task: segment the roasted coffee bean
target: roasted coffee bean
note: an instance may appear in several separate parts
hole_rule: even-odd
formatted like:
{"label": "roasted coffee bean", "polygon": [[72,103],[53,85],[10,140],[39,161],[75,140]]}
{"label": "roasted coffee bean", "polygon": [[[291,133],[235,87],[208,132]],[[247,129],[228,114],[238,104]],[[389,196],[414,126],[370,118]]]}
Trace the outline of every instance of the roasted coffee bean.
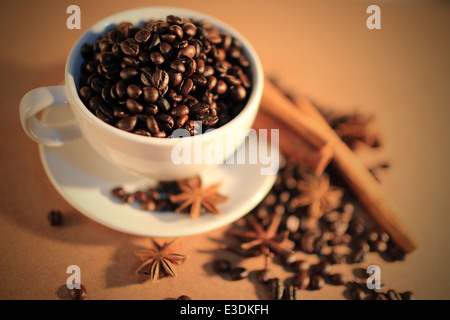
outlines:
{"label": "roasted coffee bean", "polygon": [[349,283],[348,284],[348,292],[347,290],[349,297],[353,300],[364,300],[365,297],[365,293],[363,289],[357,284],[353,282]]}
{"label": "roasted coffee bean", "polygon": [[153,104],[157,101],[159,97],[159,93],[157,89],[155,87],[149,86],[147,86],[143,88],[142,92],[144,100],[149,103]]}
{"label": "roasted coffee bean", "polygon": [[162,114],[158,114],[155,119],[156,119],[159,124],[160,128],[167,132],[173,129],[175,123],[173,119],[170,115],[161,113]]}
{"label": "roasted coffee bean", "polygon": [[114,119],[114,115],[112,109],[104,104],[96,109],[95,113],[98,118],[107,123],[112,123]]}
{"label": "roasted coffee bean", "polygon": [[128,81],[132,81],[136,79],[139,75],[139,71],[137,69],[133,68],[125,68],[120,71],[120,76],[123,80]]}
{"label": "roasted coffee bean", "polygon": [[355,250],[357,251],[353,251],[348,257],[348,262],[351,263],[360,263],[365,261],[365,254],[367,253],[361,250]]}
{"label": "roasted coffee bean", "polygon": [[326,275],[330,273],[332,269],[332,264],[329,262],[325,260],[314,266],[313,271],[314,269],[314,273],[321,275]]}
{"label": "roasted coffee bean", "polygon": [[[197,68],[197,72],[200,76],[201,75],[204,73],[205,69],[205,60],[201,59],[196,59]],[[197,54],[200,50],[201,49],[196,49]]]}
{"label": "roasted coffee bean", "polygon": [[323,277],[319,275],[312,275],[311,277],[310,284],[309,288],[313,290],[318,290],[322,288],[325,284],[325,281]]}
{"label": "roasted coffee bean", "polygon": [[153,136],[161,131],[158,124],[156,120],[152,115],[148,115],[146,123],[148,129],[151,133]]}
{"label": "roasted coffee bean", "polygon": [[340,273],[336,273],[329,276],[329,277],[331,284],[336,285],[345,285],[347,282],[348,281],[346,276]]}
{"label": "roasted coffee bean", "polygon": [[152,137],[160,138],[164,138],[168,136],[167,135],[165,131],[160,131],[158,132],[154,133],[156,134],[152,134]]}
{"label": "roasted coffee bean", "polygon": [[169,28],[169,32],[174,35],[175,35],[177,40],[181,40],[183,37],[184,33],[182,29],[179,25],[171,25]]}
{"label": "roasted coffee bean", "polygon": [[214,68],[210,65],[206,65],[205,68],[205,69],[202,75],[206,77],[208,77],[213,76],[215,71],[214,72]]}
{"label": "roasted coffee bean", "polygon": [[127,57],[123,57],[122,62],[126,67],[132,67],[134,68],[139,66],[139,61],[138,59],[126,56]]}
{"label": "roasted coffee bean", "polygon": [[132,113],[139,113],[143,111],[143,106],[135,100],[130,98],[126,100],[126,108]]}
{"label": "roasted coffee bean", "polygon": [[139,97],[142,93],[142,89],[138,86],[134,84],[130,84],[127,88],[127,93],[128,97],[135,100],[139,98]]}
{"label": "roasted coffee bean", "polygon": [[63,218],[61,211],[57,210],[51,210],[48,214],[47,218],[51,226],[58,226],[62,224]]}
{"label": "roasted coffee bean", "polygon": [[84,43],[81,48],[81,53],[84,59],[91,59],[93,56],[94,52],[93,47],[92,45],[88,43]]}
{"label": "roasted coffee bean", "polygon": [[99,77],[94,77],[91,82],[91,88],[98,93],[102,93],[101,92],[103,88],[106,84],[105,80]]}
{"label": "roasted coffee bean", "polygon": [[178,94],[177,93],[175,90],[171,89],[169,89],[165,96],[168,100],[174,102],[179,103],[183,100],[183,96]]}
{"label": "roasted coffee bean", "polygon": [[118,63],[118,59],[117,58],[113,53],[109,52],[105,52],[100,55],[100,63],[104,65],[115,64],[113,63]]}
{"label": "roasted coffee bean", "polygon": [[267,284],[269,280],[273,278],[272,272],[268,269],[262,269],[264,270],[259,270],[255,272],[255,280],[260,283]]}
{"label": "roasted coffee bean", "polygon": [[92,97],[96,95],[96,92],[91,88],[87,86],[85,86],[80,89],[80,94],[81,98],[85,101],[89,101]]}
{"label": "roasted coffee bean", "polygon": [[189,108],[185,105],[178,105],[170,111],[171,116],[176,117],[181,117],[189,114]]}
{"label": "roasted coffee bean", "polygon": [[208,83],[207,79],[205,77],[198,74],[193,74],[191,78],[192,79],[194,84],[201,87],[204,86]]}
{"label": "roasted coffee bean", "polygon": [[407,291],[401,294],[402,300],[416,300],[416,299],[413,293],[409,291]]}
{"label": "roasted coffee bean", "polygon": [[169,76],[167,72],[162,70],[158,70],[153,73],[151,78],[152,84],[159,91],[160,95],[164,95],[166,91],[167,93],[169,81]]}
{"label": "roasted coffee bean", "polygon": [[108,104],[110,104],[112,102],[113,98],[111,96],[111,85],[106,85],[102,90],[101,96],[103,100],[104,101]]}
{"label": "roasted coffee bean", "polygon": [[194,37],[197,31],[197,27],[193,24],[189,22],[184,24],[183,24],[182,28],[184,35],[184,36],[186,39],[190,39],[190,38]]}
{"label": "roasted coffee bean", "polygon": [[159,110],[161,110],[165,112],[168,112],[170,110],[171,106],[169,102],[166,99],[162,98],[158,98],[157,102],[156,100],[156,105],[157,105]]}
{"label": "roasted coffee bean", "polygon": [[140,44],[144,44],[148,42],[151,36],[151,33],[149,29],[143,28],[144,29],[140,29],[134,36],[134,39]]}
{"label": "roasted coffee bean", "polygon": [[166,42],[162,42],[159,48],[162,55],[165,59],[172,59],[174,54],[174,51],[172,47],[169,43]]}
{"label": "roasted coffee bean", "polygon": [[245,278],[247,278],[249,273],[248,270],[242,267],[236,267],[232,269],[231,269],[229,273],[230,279],[234,281],[241,280]]}
{"label": "roasted coffee bean", "polygon": [[[86,295],[87,295],[87,291],[84,285],[82,284],[74,284],[74,286],[72,289],[68,289],[69,291],[70,296],[75,300],[81,300],[85,299]],[[77,288],[78,287],[80,288]]]}
{"label": "roasted coffee bean", "polygon": [[269,292],[270,298],[274,300],[279,300],[282,298],[283,294],[283,286],[279,278],[273,278],[268,280],[267,284]]}
{"label": "roasted coffee bean", "polygon": [[297,300],[297,289],[296,287],[291,285],[287,285],[284,289],[284,291],[283,295],[282,300]]}
{"label": "roasted coffee bean", "polygon": [[182,84],[181,88],[180,93],[185,96],[189,94],[193,88],[194,83],[192,79],[190,78],[186,78],[182,83]]}
{"label": "roasted coffee bean", "polygon": [[178,86],[181,82],[183,78],[182,75],[182,73],[173,71],[174,70],[171,70],[168,72],[169,76],[169,86],[174,87]]}
{"label": "roasted coffee bean", "polygon": [[129,113],[127,109],[118,105],[114,105],[113,108],[112,107],[114,117],[120,119],[125,117],[129,115]]}
{"label": "roasted coffee bean", "polygon": [[386,294],[386,297],[390,300],[402,300],[401,295],[394,290],[388,290]]}
{"label": "roasted coffee bean", "polygon": [[337,253],[337,252],[333,250],[333,251],[326,256],[327,261],[332,264],[339,264],[344,263],[346,259],[345,260],[345,255]]}
{"label": "roasted coffee bean", "polygon": [[151,104],[144,106],[142,113],[147,116],[151,115],[153,116],[157,114],[158,112],[158,106],[155,104]]}
{"label": "roasted coffee bean", "polygon": [[96,95],[89,100],[88,105],[89,109],[94,113],[99,107],[103,105],[103,101],[101,97],[102,96]]}
{"label": "roasted coffee bean", "polygon": [[305,271],[305,272],[309,270],[311,265],[310,264],[309,262],[302,260],[297,260],[299,261],[295,261],[291,266],[292,270],[296,272],[300,272]]}
{"label": "roasted coffee bean", "polygon": [[190,108],[190,113],[195,116],[203,116],[207,114],[209,110],[209,106],[207,104],[203,103],[198,103],[198,104]]}
{"label": "roasted coffee bean", "polygon": [[189,59],[185,62],[185,66],[186,70],[184,74],[185,77],[187,78],[194,74],[196,72],[197,64],[196,66],[196,61],[193,59]]}
{"label": "roasted coffee bean", "polygon": [[177,300],[192,300],[189,296],[185,295],[182,295],[178,297]]}
{"label": "roasted coffee bean", "polygon": [[184,73],[186,69],[185,70],[185,66],[182,60],[180,59],[175,59],[170,63],[170,67],[175,71],[180,73]]}
{"label": "roasted coffee bean", "polygon": [[117,122],[117,127],[122,130],[132,132],[136,124],[137,120],[137,117],[135,116],[129,116],[124,118],[123,118]]}
{"label": "roasted coffee bean", "polygon": [[231,89],[231,90],[230,94],[232,99],[236,101],[241,101],[245,99],[246,95],[247,94],[245,89],[242,85],[238,85]]}
{"label": "roasted coffee bean", "polygon": [[182,128],[186,122],[189,118],[189,116],[188,115],[184,115],[180,117],[178,117],[175,119],[175,123],[174,127],[175,129]]}
{"label": "roasted coffee bean", "polygon": [[179,51],[178,56],[178,57],[182,59],[185,58],[193,59],[195,57],[196,51],[195,47],[191,45],[189,45]]}
{"label": "roasted coffee bean", "polygon": [[125,100],[127,96],[127,93],[126,93],[128,85],[127,84],[124,80],[119,80],[121,81],[118,81],[115,87],[116,89],[117,97],[120,99]]}
{"label": "roasted coffee bean", "polygon": [[292,284],[299,289],[307,289],[310,284],[311,278],[307,273],[306,271],[300,271],[294,276],[292,280]]}
{"label": "roasted coffee bean", "polygon": [[109,39],[114,43],[119,43],[125,40],[125,35],[121,31],[117,29],[113,29],[109,34]]}
{"label": "roasted coffee bean", "polygon": [[378,240],[372,243],[371,246],[371,251],[378,252],[378,253],[382,253],[386,251],[388,247],[387,243],[383,241],[380,239],[378,239]]}
{"label": "roasted coffee bean", "polygon": [[230,272],[231,268],[231,264],[229,260],[223,259],[218,259],[213,262],[212,266],[215,272],[220,273],[226,273]]}
{"label": "roasted coffee bean", "polygon": [[172,34],[162,34],[160,37],[162,41],[164,41],[166,43],[172,43],[177,40],[176,36]]}
{"label": "roasted coffee bean", "polygon": [[359,251],[368,252],[370,251],[370,246],[365,239],[361,238],[355,240],[354,245],[355,250]]}
{"label": "roasted coffee bean", "polygon": [[136,130],[135,130],[132,132],[138,135],[146,136],[147,137],[151,137],[150,131],[149,133],[147,130],[143,129],[138,129]]}
{"label": "roasted coffee bean", "polygon": [[164,63],[165,60],[163,55],[160,52],[154,51],[150,53],[150,59],[155,65],[159,65],[163,63]]}
{"label": "roasted coffee bean", "polygon": [[145,85],[146,86],[152,86],[152,73],[148,70],[142,70],[140,77],[141,83]]}
{"label": "roasted coffee bean", "polygon": [[123,53],[128,56],[134,57],[138,56],[139,50],[139,46],[135,40],[131,38],[129,38],[119,44]]}

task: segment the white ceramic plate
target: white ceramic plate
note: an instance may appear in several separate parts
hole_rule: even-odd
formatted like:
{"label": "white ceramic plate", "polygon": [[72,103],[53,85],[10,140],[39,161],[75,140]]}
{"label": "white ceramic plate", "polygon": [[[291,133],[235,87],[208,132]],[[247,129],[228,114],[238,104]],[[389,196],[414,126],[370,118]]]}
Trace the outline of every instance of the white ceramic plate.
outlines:
{"label": "white ceramic plate", "polygon": [[[261,164],[255,164],[221,165],[201,175],[202,182],[205,186],[213,183],[222,182],[219,193],[229,196],[229,200],[219,205],[220,215],[204,214],[193,221],[188,214],[169,212],[164,213],[143,211],[136,206],[119,203],[112,198],[109,193],[114,186],[123,186],[129,192],[157,184],[154,180],[138,177],[112,165],[95,152],[83,138],[60,147],[51,147],[39,146],[41,161],[50,180],[61,195],[75,208],[86,216],[99,223],[119,231],[142,236],[167,237],[185,236],[206,232],[229,224],[243,216],[253,209],[265,196],[269,192],[275,181],[277,175],[260,175]],[[68,109],[62,108],[47,109],[41,120],[50,123],[71,119],[72,115]]]}

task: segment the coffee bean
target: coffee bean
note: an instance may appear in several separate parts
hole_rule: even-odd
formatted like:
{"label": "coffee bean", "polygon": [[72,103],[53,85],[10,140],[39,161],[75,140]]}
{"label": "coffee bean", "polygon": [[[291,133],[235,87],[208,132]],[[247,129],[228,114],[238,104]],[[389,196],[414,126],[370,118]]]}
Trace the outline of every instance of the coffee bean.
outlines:
{"label": "coffee bean", "polygon": [[336,273],[329,276],[331,284],[336,285],[345,285],[347,282],[348,281],[346,276],[340,273]]}
{"label": "coffee bean", "polygon": [[154,51],[150,53],[150,59],[155,65],[159,65],[163,63],[164,63],[165,60],[163,55],[160,52]]}
{"label": "coffee bean", "polygon": [[105,105],[102,105],[97,108],[95,112],[96,116],[103,121],[110,124],[111,123],[112,123],[114,119],[114,115],[112,109],[109,107]]}
{"label": "coffee bean", "polygon": [[139,76],[139,72],[137,69],[129,67],[130,68],[125,68],[120,71],[120,76],[123,80],[127,81],[131,81],[135,80]]}
{"label": "coffee bean", "polygon": [[231,268],[231,262],[225,259],[218,259],[214,261],[212,266],[215,272],[216,271],[218,273],[226,273],[230,272]]}
{"label": "coffee bean", "polygon": [[297,289],[296,287],[291,285],[287,285],[284,289],[284,291],[283,295],[282,300],[297,300]]}
{"label": "coffee bean", "polygon": [[169,111],[171,107],[169,102],[165,99],[160,97],[156,102],[156,104],[158,107],[158,109],[163,111],[167,112]]}
{"label": "coffee bean", "polygon": [[101,97],[98,95],[96,95],[89,100],[88,105],[89,108],[94,114],[96,110],[103,105],[103,101]]}
{"label": "coffee bean", "polygon": [[170,33],[174,35],[175,35],[177,40],[181,40],[183,37],[184,33],[182,28],[178,25],[171,25],[169,28]]}
{"label": "coffee bean", "polygon": [[151,137],[150,131],[149,133],[147,130],[143,129],[137,129],[132,132],[138,135],[146,136],[147,137]]}
{"label": "coffee bean", "polygon": [[267,284],[269,292],[270,298],[274,300],[279,300],[282,298],[283,294],[283,286],[279,278],[273,278],[268,280]]}
{"label": "coffee bean", "polygon": [[153,73],[151,78],[152,84],[155,88],[159,91],[160,95],[164,95],[166,91],[167,93],[169,81],[169,76],[167,72],[162,70],[158,70]]}
{"label": "coffee bean", "polygon": [[130,98],[126,100],[126,108],[132,113],[139,113],[143,110],[143,106],[135,100]]}
{"label": "coffee bean", "polygon": [[325,281],[323,277],[319,275],[312,275],[311,277],[310,284],[310,288],[313,290],[318,290],[322,288],[325,284]]}
{"label": "coffee bean", "polygon": [[299,289],[306,289],[310,284],[311,279],[309,275],[308,275],[306,271],[300,271],[300,272],[296,274],[292,280],[292,284]]}
{"label": "coffee bean", "polygon": [[149,131],[154,135],[160,132],[159,126],[155,118],[151,115],[150,114],[147,118],[146,124]]}
{"label": "coffee bean", "polygon": [[348,294],[351,299],[356,300],[364,300],[365,296],[364,290],[359,287],[359,285],[353,282],[349,283],[348,284]]}
{"label": "coffee bean", "polygon": [[401,295],[394,290],[388,290],[387,294],[386,292],[386,297],[390,300],[402,300]]}
{"label": "coffee bean", "polygon": [[131,38],[129,38],[119,44],[123,53],[128,56],[135,57],[138,55],[139,51],[139,46],[135,40]]}
{"label": "coffee bean", "polygon": [[184,37],[188,39],[194,37],[196,33],[197,29],[197,28],[194,24],[190,23],[187,23],[183,24],[182,28],[184,35]]}
{"label": "coffee bean", "polygon": [[409,291],[407,291],[401,294],[402,300],[416,300],[416,299],[413,293]]}
{"label": "coffee bean", "polygon": [[198,74],[193,74],[191,78],[192,78],[194,84],[198,86],[205,86],[208,82],[206,78],[205,77]]}
{"label": "coffee bean", "polygon": [[189,45],[179,51],[178,56],[180,58],[187,58],[192,59],[195,57],[196,51],[195,47],[191,45]]}
{"label": "coffee bean", "polygon": [[51,210],[48,214],[47,218],[51,226],[58,226],[62,224],[63,218],[61,211],[57,210]]}
{"label": "coffee bean", "polygon": [[178,297],[177,300],[192,300],[189,296],[185,295],[182,295]]}
{"label": "coffee bean", "polygon": [[130,84],[127,88],[127,93],[128,97],[135,100],[138,99],[142,92],[142,89],[138,86],[134,84]]}
{"label": "coffee bean", "polygon": [[159,108],[158,107],[156,104],[151,104],[144,106],[142,113],[147,116],[151,115],[154,116],[158,113]]}
{"label": "coffee bean", "polygon": [[194,74],[196,72],[197,64],[196,66],[196,61],[193,59],[188,59],[185,63],[186,72],[185,70],[184,75],[187,78]]}
{"label": "coffee bean", "polygon": [[129,116],[122,119],[117,122],[117,127],[122,130],[131,132],[134,128],[136,124],[137,120],[137,117],[135,116]]}
{"label": "coffee bean", "polygon": [[193,88],[194,83],[192,79],[188,78],[184,80],[182,84],[181,91],[180,93],[185,96],[189,94]]}
{"label": "coffee bean", "polygon": [[242,101],[244,98],[245,100],[246,94],[247,94],[245,89],[242,85],[238,85],[233,88],[230,93],[233,100],[238,101]]}
{"label": "coffee bean", "polygon": [[189,114],[189,108],[185,105],[178,105],[170,111],[170,114],[174,117],[181,117]]}
{"label": "coffee bean", "polygon": [[91,88],[98,93],[101,93],[102,90],[106,84],[105,80],[99,77],[94,77],[91,82]]}
{"label": "coffee bean", "polygon": [[314,272],[317,274],[322,275],[326,275],[330,273],[332,269],[332,265],[330,262],[326,261],[323,261],[318,264],[314,266]]}
{"label": "coffee bean", "polygon": [[295,215],[289,215],[285,222],[286,228],[289,232],[295,232],[299,229],[300,223],[300,219]]}
{"label": "coffee bean", "polygon": [[260,270],[256,271],[255,276],[255,278],[257,282],[267,284],[270,279],[272,279],[272,272],[268,269],[262,269],[264,270]]}
{"label": "coffee bean", "polygon": [[123,57],[122,62],[126,67],[132,67],[134,68],[139,66],[139,61],[138,59],[126,56],[127,57]]}
{"label": "coffee bean", "polygon": [[[182,73],[178,72],[175,72],[172,70],[168,72],[169,76],[169,84],[171,87],[175,87],[179,85],[181,83],[182,79]],[[183,66],[184,68],[184,65]]]}
{"label": "coffee bean", "polygon": [[189,117],[187,114],[180,117],[178,117],[175,119],[175,123],[174,127],[175,129],[182,128],[186,122],[189,118]]}
{"label": "coffee bean", "polygon": [[96,94],[94,90],[91,90],[93,89],[87,86],[85,86],[80,89],[80,94],[81,98],[85,101],[88,101]]}
{"label": "coffee bean", "polygon": [[83,57],[83,58],[87,60],[92,58],[94,53],[93,46],[89,43],[84,43],[81,48],[81,53]]}
{"label": "coffee bean", "polygon": [[142,29],[141,29],[135,34],[134,38],[138,43],[143,44],[147,43],[151,36],[151,33],[149,29],[144,28]]}
{"label": "coffee bean", "polygon": [[177,93],[175,90],[171,89],[169,89],[165,96],[169,101],[180,103],[183,99],[183,96],[178,94]]}
{"label": "coffee bean", "polygon": [[159,48],[162,55],[165,59],[172,59],[174,54],[174,51],[172,47],[169,43],[166,42],[162,42]]}
{"label": "coffee bean", "polygon": [[231,269],[229,273],[230,279],[234,281],[241,280],[248,277],[248,270],[242,267],[236,267],[232,269]]}
{"label": "coffee bean", "polygon": [[209,106],[207,104],[203,103],[198,103],[198,104],[190,108],[190,113],[195,116],[203,116],[207,114],[209,110]]}
{"label": "coffee bean", "polygon": [[120,119],[125,117],[129,115],[129,113],[127,109],[118,105],[114,105],[113,108],[112,107],[114,117]]}
{"label": "coffee bean", "polygon": [[142,91],[144,100],[149,103],[156,103],[159,97],[159,93],[157,89],[155,87],[149,86],[145,86]]}
{"label": "coffee bean", "polygon": [[126,91],[128,86],[126,82],[123,80],[119,80],[121,81],[118,81],[115,87],[116,89],[116,93],[118,98],[121,99],[125,100],[127,96],[127,95]]}
{"label": "coffee bean", "polygon": [[387,243],[383,241],[380,239],[378,239],[378,240],[372,243],[371,246],[371,251],[378,252],[378,253],[382,253],[386,251],[388,247]]}
{"label": "coffee bean", "polygon": [[166,17],[166,21],[167,23],[172,25],[177,24],[181,24],[183,20],[179,17],[174,15],[169,15]]}
{"label": "coffee bean", "polygon": [[167,132],[168,131],[172,130],[175,124],[173,119],[170,115],[161,113],[162,114],[158,114],[155,119],[156,119],[159,124],[160,128]]}
{"label": "coffee bean", "polygon": [[[81,300],[85,299],[86,295],[87,295],[87,291],[84,285],[82,284],[74,284],[74,288],[70,289],[69,288],[69,293],[73,300]],[[76,287],[79,286],[79,288]]]}

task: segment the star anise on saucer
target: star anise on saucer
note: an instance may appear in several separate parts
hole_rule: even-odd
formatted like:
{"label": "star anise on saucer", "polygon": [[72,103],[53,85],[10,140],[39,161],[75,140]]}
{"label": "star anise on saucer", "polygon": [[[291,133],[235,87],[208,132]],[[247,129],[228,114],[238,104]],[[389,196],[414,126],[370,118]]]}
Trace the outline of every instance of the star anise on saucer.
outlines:
{"label": "star anise on saucer", "polygon": [[329,178],[327,174],[324,174],[318,177],[310,176],[301,180],[297,183],[297,188],[300,193],[299,195],[292,199],[290,204],[294,207],[301,207],[308,206],[307,212],[310,217],[318,219],[325,213],[339,206],[343,195],[343,190],[335,186],[330,186]]}
{"label": "star anise on saucer", "polygon": [[177,181],[178,185],[181,192],[170,196],[170,202],[180,205],[174,212],[181,212],[189,207],[190,207],[190,215],[193,220],[199,217],[202,211],[204,211],[215,214],[219,214],[220,212],[217,207],[217,204],[225,201],[229,198],[218,193],[219,184],[215,184],[207,187],[202,187],[202,183],[200,177],[197,176],[190,179]]}
{"label": "star anise on saucer", "polygon": [[176,239],[161,245],[157,243],[154,239],[151,239],[154,248],[141,250],[135,253],[143,263],[138,268],[136,272],[138,274],[142,274],[150,276],[151,281],[153,282],[164,277],[175,277],[176,275],[174,265],[182,264],[187,258],[187,256],[181,254],[175,253],[171,246]]}
{"label": "star anise on saucer", "polygon": [[229,230],[230,234],[244,241],[239,246],[240,250],[253,252],[257,251],[265,256],[266,260],[270,257],[272,253],[284,257],[295,254],[290,248],[290,240],[288,240],[288,232],[278,232],[278,228],[282,219],[282,215],[278,214],[273,214],[271,217],[271,222],[265,229],[253,214],[248,214],[245,219],[252,230],[241,230],[233,229]]}
{"label": "star anise on saucer", "polygon": [[359,113],[353,113],[353,114],[342,116],[334,119],[332,125],[335,129],[342,139],[350,148],[355,149],[362,144],[366,145],[370,147],[376,147],[380,145],[378,134],[374,124],[373,117],[365,116]]}

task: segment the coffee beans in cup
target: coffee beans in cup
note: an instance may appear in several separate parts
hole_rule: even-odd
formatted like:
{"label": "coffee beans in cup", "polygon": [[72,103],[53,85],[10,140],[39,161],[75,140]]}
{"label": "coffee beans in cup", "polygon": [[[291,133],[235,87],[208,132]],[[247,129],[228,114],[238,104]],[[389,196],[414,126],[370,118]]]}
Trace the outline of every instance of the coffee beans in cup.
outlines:
{"label": "coffee beans in cup", "polygon": [[81,99],[88,109],[101,120],[122,130],[149,137],[169,137],[175,129],[184,128],[192,135],[202,133],[211,128],[218,128],[233,119],[244,107],[248,99],[252,88],[249,63],[240,43],[229,34],[204,21],[191,20],[169,15],[165,20],[151,21],[136,26],[128,22],[121,23],[97,39],[93,44],[85,43],[81,49],[83,60],[78,92]]}

